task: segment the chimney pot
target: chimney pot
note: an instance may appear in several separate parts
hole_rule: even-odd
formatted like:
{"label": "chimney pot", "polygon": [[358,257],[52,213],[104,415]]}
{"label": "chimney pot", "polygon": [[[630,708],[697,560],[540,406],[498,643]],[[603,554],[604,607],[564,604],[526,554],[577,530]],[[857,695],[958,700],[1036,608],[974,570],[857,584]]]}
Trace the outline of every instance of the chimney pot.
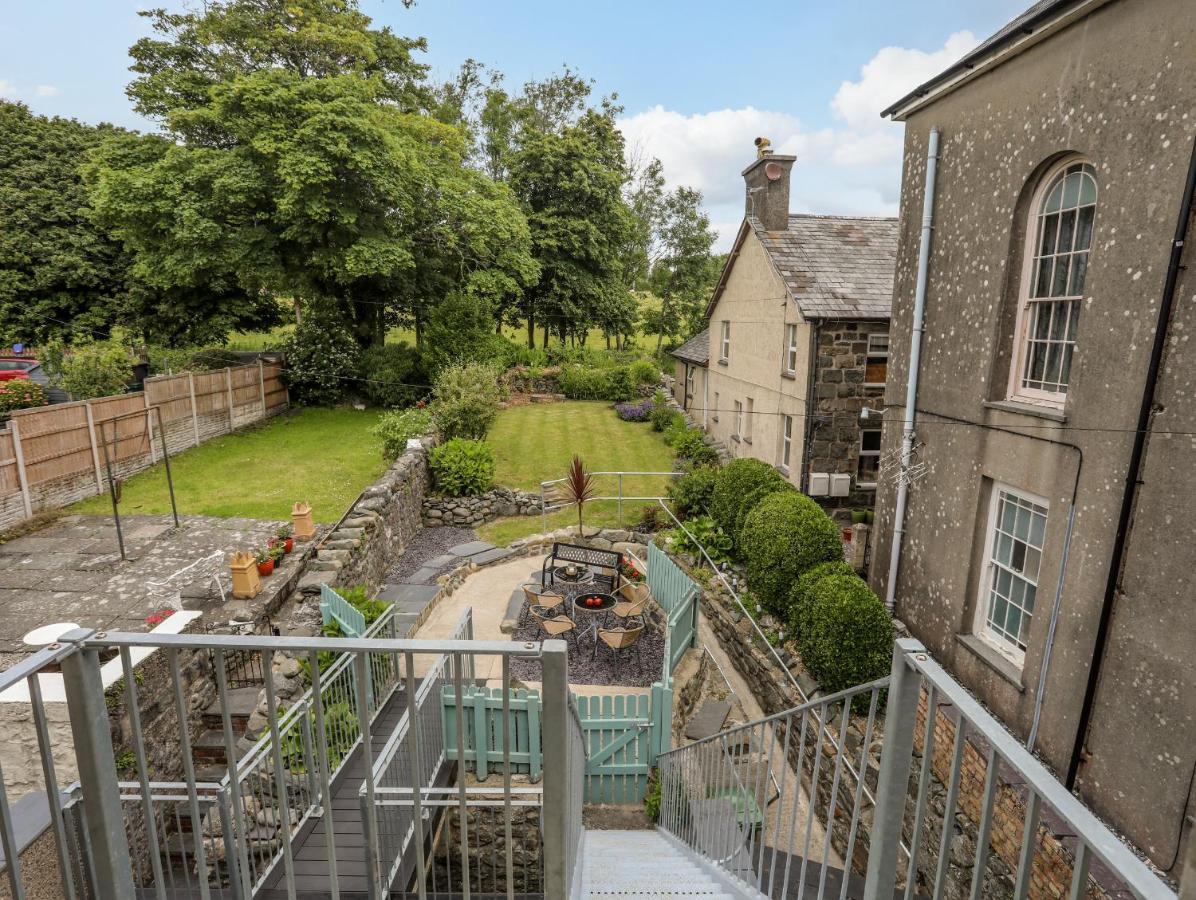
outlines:
{"label": "chimney pot", "polygon": [[756,218],[767,231],[784,231],[788,227],[790,176],[795,157],[791,155],[777,155],[771,149],[771,141],[765,137],[757,137],[754,142],[757,149],[757,159],[742,172],[746,188],[745,215]]}

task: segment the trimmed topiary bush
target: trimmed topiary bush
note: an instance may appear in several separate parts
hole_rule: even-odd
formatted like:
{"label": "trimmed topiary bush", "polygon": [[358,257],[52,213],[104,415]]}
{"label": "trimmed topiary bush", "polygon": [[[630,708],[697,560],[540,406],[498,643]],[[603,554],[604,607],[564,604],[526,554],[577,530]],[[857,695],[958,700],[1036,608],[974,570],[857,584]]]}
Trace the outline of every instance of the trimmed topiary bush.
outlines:
{"label": "trimmed topiary bush", "polygon": [[711,466],[699,466],[671,483],[668,489],[668,495],[673,505],[674,511],[679,518],[684,519],[707,513],[709,508],[712,495],[719,476],[719,470]]}
{"label": "trimmed topiary bush", "polygon": [[787,483],[775,469],[760,460],[749,458],[740,458],[730,462],[719,471],[719,476],[710,501],[710,514],[726,533],[736,539],[745,515],[762,497],[760,488],[769,487],[773,491],[784,489]]}
{"label": "trimmed topiary bush", "polygon": [[805,616],[809,611],[817,585],[823,578],[834,575],[856,575],[854,570],[846,561],[832,561],[817,564],[800,576],[794,583],[789,595],[788,615],[786,619],[791,632],[795,636],[801,633],[805,626]]}
{"label": "trimmed topiary bush", "polygon": [[454,496],[474,495],[483,493],[493,487],[495,472],[495,462],[492,450],[485,442],[477,440],[453,439],[433,450],[428,460],[437,489],[445,495]]}
{"label": "trimmed topiary bush", "polygon": [[805,628],[797,638],[803,664],[818,681],[822,691],[832,693],[883,677],[890,671],[894,635],[892,622],[882,602],[857,575],[828,575],[818,581],[805,621]]}
{"label": "trimmed topiary bush", "polygon": [[747,564],[749,584],[769,612],[779,618],[786,619],[789,594],[798,578],[818,563],[843,560],[843,553],[837,526],[812,499],[794,491],[785,491],[769,495],[756,504],[746,516],[739,539],[740,552]]}

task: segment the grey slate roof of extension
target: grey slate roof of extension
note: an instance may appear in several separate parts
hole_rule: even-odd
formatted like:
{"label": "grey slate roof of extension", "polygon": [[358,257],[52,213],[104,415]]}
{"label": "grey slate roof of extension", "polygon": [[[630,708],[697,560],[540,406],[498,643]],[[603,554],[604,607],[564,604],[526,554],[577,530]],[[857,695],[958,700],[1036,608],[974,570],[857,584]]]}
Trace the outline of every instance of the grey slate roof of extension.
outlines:
{"label": "grey slate roof of extension", "polygon": [[894,218],[830,216],[805,214],[790,214],[786,232],[766,231],[754,217],[748,220],[804,317],[812,319],[886,319],[890,317],[899,221]]}
{"label": "grey slate roof of extension", "polygon": [[705,366],[709,363],[709,328],[703,330],[685,343],[671,352],[674,357],[695,364]]}

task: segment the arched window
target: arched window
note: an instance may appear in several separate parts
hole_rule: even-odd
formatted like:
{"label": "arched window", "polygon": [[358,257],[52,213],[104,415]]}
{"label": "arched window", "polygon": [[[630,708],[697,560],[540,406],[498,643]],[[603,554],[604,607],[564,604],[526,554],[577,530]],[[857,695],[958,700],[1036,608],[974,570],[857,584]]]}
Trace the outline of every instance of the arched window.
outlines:
{"label": "arched window", "polygon": [[1092,240],[1097,191],[1094,167],[1087,162],[1069,159],[1049,170],[1034,198],[1029,226],[1016,330],[1016,352],[1011,373],[1010,394],[1019,400],[1062,406],[1067,392]]}

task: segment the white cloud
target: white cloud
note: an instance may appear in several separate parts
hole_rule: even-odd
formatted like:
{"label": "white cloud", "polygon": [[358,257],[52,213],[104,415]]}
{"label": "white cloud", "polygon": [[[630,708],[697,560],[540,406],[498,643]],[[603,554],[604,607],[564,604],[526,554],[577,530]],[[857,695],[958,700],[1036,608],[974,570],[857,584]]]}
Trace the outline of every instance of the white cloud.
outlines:
{"label": "white cloud", "polygon": [[38,85],[35,90],[38,97],[52,97],[60,95],[60,90],[56,86],[50,85]]}
{"label": "white cloud", "polygon": [[661,160],[669,186],[688,185],[703,191],[707,213],[719,233],[718,250],[728,249],[742,216],[743,186],[738,174],[754,157],[753,138],[763,135],[770,138],[775,152],[796,155],[790,198],[791,211],[865,215],[896,215],[902,147],[902,127],[878,117],[883,108],[966,53],[977,41],[970,32],[952,34],[941,49],[931,52],[895,47],[882,48],[861,68],[859,80],[843,82],[829,102],[830,112],[843,126],[811,130],[794,114],[747,107],[687,115],[658,106],[621,118],[619,125],[630,147]]}
{"label": "white cloud", "polygon": [[6,80],[0,79],[0,98],[10,99],[15,97],[17,93],[15,86],[10,82]]}

